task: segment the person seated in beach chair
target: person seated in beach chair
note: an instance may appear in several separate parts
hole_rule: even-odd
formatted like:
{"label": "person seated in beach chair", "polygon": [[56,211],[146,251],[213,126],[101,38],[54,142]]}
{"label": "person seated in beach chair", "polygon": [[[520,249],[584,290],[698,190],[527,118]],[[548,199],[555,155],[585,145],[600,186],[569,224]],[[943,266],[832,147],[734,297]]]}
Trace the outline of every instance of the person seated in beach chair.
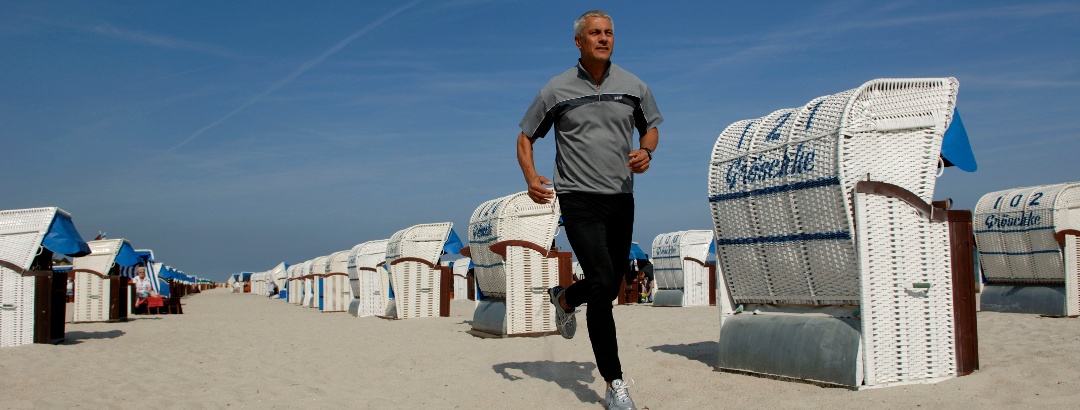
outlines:
{"label": "person seated in beach chair", "polygon": [[139,267],[135,270],[137,275],[132,281],[135,286],[137,299],[134,307],[138,308],[147,303],[149,298],[157,295],[153,288],[151,280],[146,276],[146,267]]}

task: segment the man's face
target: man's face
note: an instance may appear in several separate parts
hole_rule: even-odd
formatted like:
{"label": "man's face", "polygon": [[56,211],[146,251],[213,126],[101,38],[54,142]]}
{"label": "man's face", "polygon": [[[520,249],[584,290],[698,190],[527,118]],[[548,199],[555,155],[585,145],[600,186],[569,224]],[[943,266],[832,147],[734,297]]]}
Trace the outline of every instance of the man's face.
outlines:
{"label": "man's face", "polygon": [[575,35],[575,42],[581,53],[582,61],[606,62],[610,60],[614,43],[613,28],[611,20],[601,17],[587,17],[581,35]]}
{"label": "man's face", "polygon": [[137,273],[137,275],[141,278],[145,278],[145,271],[142,270],[138,270]]}

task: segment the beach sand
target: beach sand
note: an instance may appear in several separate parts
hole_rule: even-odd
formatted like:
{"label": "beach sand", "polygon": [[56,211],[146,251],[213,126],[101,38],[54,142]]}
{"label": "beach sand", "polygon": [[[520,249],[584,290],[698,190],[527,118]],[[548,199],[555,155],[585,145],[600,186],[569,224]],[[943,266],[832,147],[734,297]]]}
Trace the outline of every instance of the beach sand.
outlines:
{"label": "beach sand", "polygon": [[[135,408],[148,406],[170,408],[531,408],[603,408],[603,383],[593,363],[583,315],[579,315],[579,335],[571,341],[560,337],[485,339],[467,334],[474,304],[470,301],[453,301],[449,318],[398,320],[353,317],[345,313],[324,313],[251,294],[232,294],[222,288],[184,298],[184,315],[139,316],[125,323],[68,324],[64,345],[31,345],[0,349],[0,408]],[[639,408],[660,409],[740,408],[1076,408],[1080,403],[1080,323],[1075,319],[1041,318],[1033,315],[980,312],[978,318],[981,371],[939,383],[854,391],[714,371],[719,321],[716,307],[668,308],[635,305],[615,307],[624,374],[636,382],[630,391]]]}

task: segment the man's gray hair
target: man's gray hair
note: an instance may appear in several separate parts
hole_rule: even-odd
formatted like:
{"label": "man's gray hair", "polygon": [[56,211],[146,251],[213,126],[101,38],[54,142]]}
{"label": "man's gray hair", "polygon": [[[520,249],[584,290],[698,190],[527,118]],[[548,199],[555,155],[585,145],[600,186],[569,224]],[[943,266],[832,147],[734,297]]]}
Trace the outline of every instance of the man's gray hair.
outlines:
{"label": "man's gray hair", "polygon": [[590,17],[594,17],[607,18],[612,24],[612,30],[614,26],[613,20],[610,15],[605,12],[601,10],[590,10],[581,15],[574,23],[574,30],[575,36],[583,36],[583,30],[586,19]]}

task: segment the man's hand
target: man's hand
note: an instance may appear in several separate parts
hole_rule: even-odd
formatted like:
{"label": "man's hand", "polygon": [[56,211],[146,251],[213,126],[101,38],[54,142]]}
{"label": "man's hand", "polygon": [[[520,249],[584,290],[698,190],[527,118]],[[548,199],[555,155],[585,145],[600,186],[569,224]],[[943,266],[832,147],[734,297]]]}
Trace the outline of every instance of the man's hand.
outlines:
{"label": "man's hand", "polygon": [[542,204],[549,203],[555,196],[554,191],[545,187],[546,186],[551,186],[552,182],[545,177],[537,174],[535,177],[528,181],[528,195],[535,203]]}
{"label": "man's hand", "polygon": [[644,150],[641,149],[630,152],[628,166],[632,171],[633,173],[640,174],[649,169],[650,161],[651,163],[648,153]]}

